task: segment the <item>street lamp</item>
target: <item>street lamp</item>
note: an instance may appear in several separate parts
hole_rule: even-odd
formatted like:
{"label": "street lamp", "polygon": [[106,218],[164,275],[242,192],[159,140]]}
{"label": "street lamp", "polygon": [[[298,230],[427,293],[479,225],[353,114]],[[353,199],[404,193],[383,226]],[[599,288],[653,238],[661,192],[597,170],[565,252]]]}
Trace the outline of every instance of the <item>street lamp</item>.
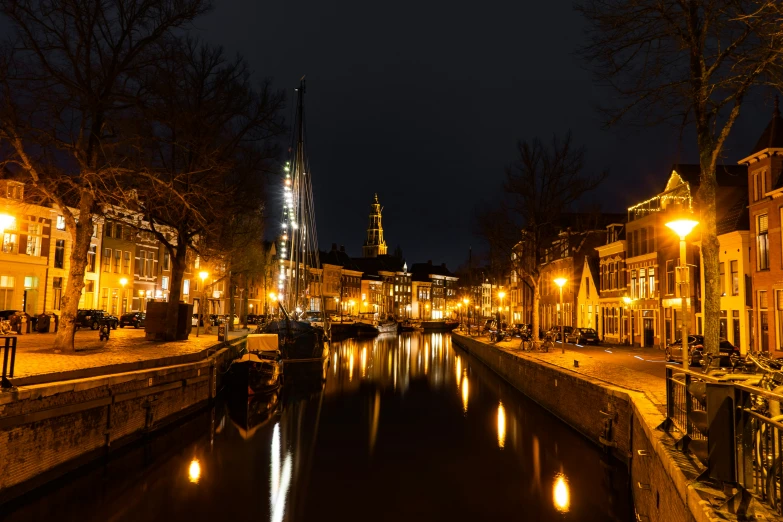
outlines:
{"label": "street lamp", "polygon": [[470,330],[470,321],[469,306],[470,299],[468,298],[463,298],[463,302],[465,306],[466,314],[466,321],[468,329],[468,333]]}
{"label": "street lamp", "polygon": [[499,308],[500,314],[500,320],[501,324],[497,326],[499,330],[500,329],[503,321],[503,300],[505,296],[506,295],[504,291],[500,291],[499,290],[498,295],[500,299],[500,310]]}
{"label": "street lamp", "polygon": [[122,311],[121,314],[125,314],[126,312],[126,299],[125,286],[126,286],[128,282],[127,278],[122,277],[119,281],[122,287],[122,300],[121,307]]}
{"label": "street lamp", "polygon": [[686,247],[685,238],[699,222],[688,218],[684,219],[678,219],[665,224],[680,237],[680,265],[678,269],[682,308],[682,324],[681,328],[682,344],[682,364],[685,369],[689,369],[688,345],[687,308],[686,294],[689,287],[689,283],[688,278],[689,274],[686,257]]}
{"label": "street lamp", "polygon": [[563,287],[566,283],[568,279],[561,277],[554,279],[554,281],[558,286],[560,291],[560,327],[559,331],[561,339],[562,353],[565,353],[565,341],[563,329],[564,317],[563,294]]}
{"label": "street lamp", "polygon": [[[629,309],[629,320],[631,333],[629,345],[633,345],[633,311],[631,307],[632,301],[634,300],[627,296],[622,297],[626,309]],[[625,333],[627,336],[627,330]]]}
{"label": "street lamp", "polygon": [[[209,273],[205,271],[200,271],[199,276],[202,281],[202,293],[203,301],[206,302],[206,292],[205,281],[209,274]],[[205,303],[200,303],[199,310],[199,319],[197,323],[197,337],[199,336],[199,332],[200,326],[203,320],[203,308]]]}

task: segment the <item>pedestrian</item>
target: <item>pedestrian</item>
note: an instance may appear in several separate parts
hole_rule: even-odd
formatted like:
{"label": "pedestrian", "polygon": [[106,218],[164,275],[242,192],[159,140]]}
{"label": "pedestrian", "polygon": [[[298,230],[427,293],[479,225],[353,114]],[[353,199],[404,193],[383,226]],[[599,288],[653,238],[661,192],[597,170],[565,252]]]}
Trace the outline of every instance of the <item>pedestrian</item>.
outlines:
{"label": "pedestrian", "polygon": [[58,331],[59,323],[59,318],[58,314],[55,313],[54,316],[54,331],[56,332]]}

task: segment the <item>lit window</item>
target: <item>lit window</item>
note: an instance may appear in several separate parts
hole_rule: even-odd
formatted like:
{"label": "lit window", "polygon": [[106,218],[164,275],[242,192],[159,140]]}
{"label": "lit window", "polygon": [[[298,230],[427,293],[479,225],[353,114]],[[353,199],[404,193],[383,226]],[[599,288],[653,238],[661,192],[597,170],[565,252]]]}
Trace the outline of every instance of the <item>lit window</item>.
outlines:
{"label": "lit window", "polygon": [[56,226],[57,230],[64,230],[66,229],[66,225],[64,217],[62,215],[58,215],[57,218],[56,222]]}

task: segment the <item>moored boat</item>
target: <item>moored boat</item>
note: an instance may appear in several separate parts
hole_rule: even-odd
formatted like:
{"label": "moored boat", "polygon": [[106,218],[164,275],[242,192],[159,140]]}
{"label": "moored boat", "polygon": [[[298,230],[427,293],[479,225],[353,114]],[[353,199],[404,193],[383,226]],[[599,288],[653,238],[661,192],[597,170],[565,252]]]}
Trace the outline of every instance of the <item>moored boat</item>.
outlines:
{"label": "moored boat", "polygon": [[436,331],[441,332],[452,331],[460,324],[456,321],[436,320],[431,320],[429,321],[422,321],[421,325],[424,331]]}
{"label": "moored boat", "polygon": [[378,336],[379,332],[378,328],[371,324],[362,322],[356,322],[356,332],[357,336],[361,337],[365,337]]}
{"label": "moored boat", "polygon": [[281,355],[278,349],[278,336],[266,334],[249,334],[247,342],[247,353],[232,363],[230,370],[230,380],[232,389],[242,395],[249,395],[268,393],[277,389],[281,385],[282,366]]}
{"label": "moored boat", "polygon": [[376,328],[377,328],[379,333],[383,334],[384,333],[397,333],[399,328],[398,323],[394,320],[388,320],[377,324]]}
{"label": "moored boat", "polygon": [[406,320],[399,323],[399,331],[402,332],[410,332],[414,331],[415,328],[412,322]]}

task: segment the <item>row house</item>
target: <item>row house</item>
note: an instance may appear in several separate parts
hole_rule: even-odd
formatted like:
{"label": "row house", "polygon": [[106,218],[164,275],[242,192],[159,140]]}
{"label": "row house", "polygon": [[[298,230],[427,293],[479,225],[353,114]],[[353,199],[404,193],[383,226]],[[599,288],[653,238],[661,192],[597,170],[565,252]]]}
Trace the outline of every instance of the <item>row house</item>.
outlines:
{"label": "row house", "polygon": [[607,226],[607,244],[596,247],[599,264],[598,286],[599,298],[599,320],[596,328],[601,340],[612,343],[623,343],[628,342],[629,320],[627,297],[626,266],[626,243],[623,223],[614,223]]}
{"label": "row house", "polygon": [[[3,237],[2,251],[0,255],[0,310],[22,310],[31,315],[60,311],[63,292],[67,285],[70,266],[70,253],[72,249],[72,239],[66,229],[64,216],[56,208],[43,206],[32,203],[25,198],[25,184],[11,179],[2,179],[0,183],[0,223]],[[95,307],[99,278],[97,270],[98,256],[101,243],[101,224],[95,224],[85,276],[85,288],[78,307]]]}
{"label": "row house", "polygon": [[[545,262],[540,269],[540,286],[539,317],[541,329],[547,330],[561,323],[566,326],[577,326],[578,298],[587,257],[595,257],[594,248],[606,242],[605,223],[617,221],[618,216],[611,214],[587,215],[574,214],[563,217],[575,226],[565,228],[545,253]],[[561,310],[561,290],[553,281],[558,278],[565,278],[566,282],[562,288],[562,297],[563,309]],[[592,313],[597,314],[595,308]]]}
{"label": "row house", "polygon": [[600,321],[600,297],[598,289],[599,267],[598,260],[595,256],[587,255],[584,258],[584,264],[582,270],[582,275],[577,296],[576,321],[576,327],[597,329]]}
{"label": "row house", "polygon": [[[684,215],[698,214],[695,197],[700,181],[699,165],[678,164],[673,167],[662,192],[629,208],[626,225],[614,224],[608,228],[606,245],[598,246],[600,309],[599,335],[608,341],[628,343],[643,347],[663,347],[679,338],[682,321],[687,321],[691,332],[702,333],[703,276],[699,240],[688,240],[686,247],[686,263],[689,268],[688,285],[684,288],[676,282],[676,268],[679,264],[679,239],[665,224]],[[741,167],[719,166],[717,171],[718,235],[721,252],[721,285],[723,292],[721,299],[722,335],[746,351],[748,339],[744,328],[746,312],[743,298],[745,283],[742,273],[746,270],[747,251],[743,250],[743,235],[747,244],[747,220],[744,216],[745,175]],[[687,316],[682,315],[682,294],[684,290],[688,311]]]}
{"label": "row house", "polygon": [[[749,244],[750,258],[748,262],[752,285],[752,307],[745,307],[752,341],[751,348],[756,351],[768,351],[772,353],[783,351],[783,175],[783,123],[776,98],[773,116],[750,155],[740,160],[739,164],[746,168],[749,217]],[[741,312],[739,319],[741,324],[745,317]],[[739,248],[744,248],[739,239]],[[732,274],[731,285],[734,279]]]}
{"label": "row house", "polygon": [[[428,312],[424,315],[429,319],[445,319],[454,316],[458,313],[457,303],[461,302],[457,294],[457,286],[458,278],[447,269],[445,263],[440,265],[433,265],[431,260],[426,263],[414,263],[411,268],[412,282],[430,283],[429,302],[424,304],[429,306]],[[414,317],[422,317],[420,304],[417,308],[419,314]],[[424,285],[417,285],[418,289]]]}

